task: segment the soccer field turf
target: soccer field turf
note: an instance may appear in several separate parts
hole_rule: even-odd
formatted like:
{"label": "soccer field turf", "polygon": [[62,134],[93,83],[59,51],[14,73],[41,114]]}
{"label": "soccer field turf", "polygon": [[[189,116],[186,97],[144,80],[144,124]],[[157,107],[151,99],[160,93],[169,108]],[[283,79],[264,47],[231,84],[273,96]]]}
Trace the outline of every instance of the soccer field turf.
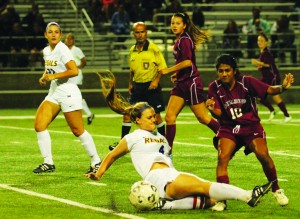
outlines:
{"label": "soccer field turf", "polygon": [[[266,121],[269,115],[265,108],[260,106],[260,114],[267,136],[269,151],[275,163],[279,180],[279,184],[289,199],[289,205],[285,207],[279,206],[270,192],[263,198],[258,206],[253,208],[242,202],[231,200],[227,202],[228,208],[223,212],[211,212],[211,210],[184,210],[137,212],[130,204],[128,200],[129,189],[134,182],[140,180],[131,163],[129,155],[121,158],[114,163],[100,181],[93,181],[82,176],[88,168],[90,160],[77,138],[73,136],[61,113],[50,126],[49,131],[52,138],[52,148],[56,171],[51,173],[35,175],[32,171],[35,167],[43,162],[37,143],[37,139],[34,129],[34,117],[36,109],[12,109],[0,110],[0,165],[0,219],[23,218],[44,218],[109,218],[184,218],[273,218],[300,218],[300,202],[297,194],[299,187],[300,138],[299,134],[300,124],[300,105],[288,105],[287,107],[292,117],[291,121],[285,124],[281,123],[283,116],[278,109],[274,120],[270,122]],[[178,170],[193,173],[207,180],[215,181],[217,158],[217,153],[212,144],[213,133],[206,126],[199,124],[189,109],[186,106],[177,119],[177,130],[173,152],[173,163]],[[107,108],[93,108],[92,111],[97,115],[91,126],[84,126],[92,135],[97,146],[98,151],[102,159],[108,152],[108,145],[119,140],[122,120],[121,116],[116,114]],[[257,185],[266,183],[266,178],[263,173],[261,166],[253,153],[246,157],[241,149],[231,161],[228,166],[230,183],[249,190]]]}

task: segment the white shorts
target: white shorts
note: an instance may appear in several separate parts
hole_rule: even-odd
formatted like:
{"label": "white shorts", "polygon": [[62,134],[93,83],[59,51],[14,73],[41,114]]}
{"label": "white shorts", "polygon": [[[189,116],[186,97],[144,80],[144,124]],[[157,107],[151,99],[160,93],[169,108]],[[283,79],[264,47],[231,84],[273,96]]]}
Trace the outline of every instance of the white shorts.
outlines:
{"label": "white shorts", "polygon": [[83,83],[83,75],[81,70],[78,70],[78,75],[74,77],[76,80],[76,84],[78,85],[82,85]]}
{"label": "white shorts", "polygon": [[77,110],[81,110],[82,108],[82,96],[80,91],[77,85],[75,84],[65,83],[58,86],[51,86],[48,94],[45,98],[45,100],[49,101],[58,105],[61,107],[62,112],[71,112]]}
{"label": "white shorts", "polygon": [[166,198],[170,199],[171,198],[166,196],[165,187],[167,184],[172,182],[182,173],[173,168],[164,168],[162,169],[155,169],[150,171],[147,175],[144,180],[152,183],[156,186],[159,191],[161,199],[162,198]]}

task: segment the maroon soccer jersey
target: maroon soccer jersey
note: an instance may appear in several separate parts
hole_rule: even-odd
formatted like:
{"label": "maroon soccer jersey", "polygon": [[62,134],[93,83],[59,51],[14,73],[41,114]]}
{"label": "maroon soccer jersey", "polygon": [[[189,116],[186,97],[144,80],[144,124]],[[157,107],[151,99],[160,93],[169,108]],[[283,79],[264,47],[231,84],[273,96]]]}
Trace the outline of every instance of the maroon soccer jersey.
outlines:
{"label": "maroon soccer jersey", "polygon": [[258,123],[260,120],[256,103],[256,97],[264,98],[267,94],[268,85],[262,82],[255,78],[248,76],[240,75],[236,81],[234,88],[230,92],[227,87],[222,84],[220,80],[216,80],[211,83],[208,88],[208,98],[214,98],[215,102],[215,108],[221,109],[222,113],[221,118],[219,118],[220,125],[227,125],[231,126],[242,125],[248,125],[254,123]]}
{"label": "maroon soccer jersey", "polygon": [[262,62],[266,64],[269,64],[269,67],[265,67],[259,68],[260,71],[262,75],[262,81],[270,85],[276,85],[280,84],[280,80],[281,82],[279,71],[275,63],[275,61],[272,54],[268,48],[265,48],[262,53],[261,52],[258,59]]}
{"label": "maroon soccer jersey", "polygon": [[177,64],[183,61],[187,60],[191,60],[192,62],[192,66],[181,70],[176,72],[177,77],[177,81],[181,81],[198,76],[199,76],[199,73],[196,66],[195,47],[195,46],[191,38],[188,33],[184,32],[175,43],[173,49],[173,54]]}

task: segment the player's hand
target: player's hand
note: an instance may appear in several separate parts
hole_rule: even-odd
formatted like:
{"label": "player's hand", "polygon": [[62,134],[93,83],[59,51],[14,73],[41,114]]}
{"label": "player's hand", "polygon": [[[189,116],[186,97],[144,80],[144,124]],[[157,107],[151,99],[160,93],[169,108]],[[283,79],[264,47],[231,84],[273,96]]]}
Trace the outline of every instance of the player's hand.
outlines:
{"label": "player's hand", "polygon": [[177,79],[176,73],[175,73],[171,75],[170,78],[171,82],[174,83],[178,80]]}
{"label": "player's hand", "polygon": [[42,86],[46,86],[47,81],[43,78],[45,77],[41,77],[39,80],[39,84]]}
{"label": "player's hand", "polygon": [[294,77],[291,73],[287,73],[286,75],[285,73],[285,77],[283,81],[282,88],[285,89],[289,89],[292,85],[294,82]]}
{"label": "player's hand", "polygon": [[206,101],[206,105],[207,109],[211,110],[210,111],[214,110],[215,104],[215,100],[214,102],[213,96],[211,99],[207,99]]}
{"label": "player's hand", "polygon": [[84,175],[87,177],[85,178],[89,178],[93,180],[98,180],[101,178],[95,173],[89,173]]}
{"label": "player's hand", "polygon": [[158,82],[155,80],[153,80],[150,84],[148,90],[153,90],[157,88],[158,86]]}

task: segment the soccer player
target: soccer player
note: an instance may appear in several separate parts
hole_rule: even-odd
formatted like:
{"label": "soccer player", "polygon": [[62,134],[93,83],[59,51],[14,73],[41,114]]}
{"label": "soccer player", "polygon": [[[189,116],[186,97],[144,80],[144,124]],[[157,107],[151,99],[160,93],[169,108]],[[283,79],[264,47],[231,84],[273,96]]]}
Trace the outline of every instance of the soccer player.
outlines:
{"label": "soccer player", "polygon": [[[281,93],[290,88],[294,81],[293,74],[287,73],[282,85],[272,86],[268,85],[253,77],[242,75],[239,71],[235,57],[228,54],[222,54],[216,60],[216,66],[218,79],[209,84],[206,105],[210,112],[220,121],[220,128],[216,135],[219,140],[217,144],[218,152],[217,177],[217,182],[229,184],[229,180],[227,168],[228,164],[234,153],[244,146],[246,154],[253,152],[261,164],[264,172],[269,182],[273,182],[272,191],[279,205],[284,206],[288,204],[288,199],[285,195],[283,190],[279,187],[275,165],[268,152],[266,140],[266,134],[260,122],[256,104],[256,98],[262,98],[268,95],[276,95]],[[226,204],[220,202],[215,208],[216,211],[221,211],[226,208]]]}
{"label": "soccer player", "polygon": [[[252,59],[252,64],[253,64],[258,68],[262,75],[262,77],[261,81],[270,85],[280,85],[281,81],[279,71],[275,63],[275,61],[271,52],[268,47],[268,38],[264,33],[260,33],[258,36],[257,40],[257,44],[260,50],[260,54],[258,60],[254,59]],[[282,121],[285,123],[291,120],[291,117],[288,112],[286,108],[286,106],[279,94],[271,96],[279,108],[283,113],[285,117],[286,118]],[[274,118],[275,114],[275,110],[267,98],[268,97],[264,97],[259,101],[268,108],[270,112],[269,121],[270,121]]]}
{"label": "soccer player", "polygon": [[189,17],[186,13],[175,13],[171,19],[171,29],[176,37],[176,40],[173,49],[174,57],[176,61],[176,65],[162,70],[161,74],[175,73],[170,77],[176,77],[176,81],[170,95],[169,103],[168,104],[165,118],[166,124],[166,137],[170,146],[172,147],[176,132],[176,120],[183,107],[187,104],[190,108],[200,123],[204,124],[216,133],[219,127],[219,123],[209,115],[206,109],[203,94],[203,85],[196,64],[195,50],[197,45],[204,42],[208,39],[208,35],[204,32],[200,30],[194,25]]}
{"label": "soccer player", "polygon": [[114,150],[111,151],[104,159],[96,173],[92,173],[86,174],[86,177],[95,180],[99,180],[112,164],[119,158],[130,152],[132,162],[136,170],[144,181],[148,181],[155,185],[159,192],[161,198],[170,200],[160,206],[163,209],[193,209],[196,205],[204,207],[209,207],[215,204],[216,201],[225,200],[237,200],[245,202],[252,207],[256,206],[262,196],[271,188],[272,181],[262,186],[255,187],[252,191],[247,191],[236,186],[214,182],[210,182],[190,173],[181,172],[175,169],[169,155],[170,147],[165,137],[156,131],[156,117],[154,108],[150,106],[147,102],[139,102],[132,106],[127,103],[122,102],[123,100],[118,97],[115,92],[115,84],[114,77],[104,78],[100,80],[108,86],[101,86],[107,102],[113,111],[121,113],[126,111],[130,117],[132,122],[136,124],[138,129],[131,133],[124,136]]}
{"label": "soccer player", "polygon": [[[130,103],[132,104],[137,102],[146,101],[155,109],[156,115],[157,128],[159,132],[163,135],[165,135],[165,126],[160,114],[160,112],[165,111],[165,106],[163,98],[162,89],[159,83],[162,75],[158,72],[162,69],[167,68],[166,62],[162,54],[157,45],[151,42],[147,38],[147,26],[142,22],[137,22],[133,24],[132,28],[134,39],[135,37],[136,43],[130,49],[128,60],[129,60],[130,74],[128,89],[130,96]],[[128,115],[124,115],[123,120],[121,134],[121,139],[130,132],[131,127],[131,123],[130,119]],[[119,143],[116,142],[109,146],[109,149],[112,150]]]}
{"label": "soccer player", "polygon": [[[68,33],[65,38],[65,43],[71,51],[73,55],[75,63],[76,63],[78,70],[78,76],[76,76],[76,81],[77,85],[82,85],[83,81],[83,77],[82,70],[86,65],[86,59],[84,54],[80,48],[75,45],[75,39],[73,34],[72,33]],[[85,100],[86,99],[82,99],[82,104],[83,110],[87,116],[87,123],[89,126],[92,122],[94,118],[94,115],[90,110]]]}
{"label": "soccer player", "polygon": [[82,145],[91,159],[90,167],[86,173],[97,171],[101,161],[96,149],[96,147],[92,137],[84,128],[82,116],[82,95],[76,83],[76,79],[74,76],[78,76],[78,70],[72,54],[71,52],[65,44],[61,42],[62,32],[59,24],[55,22],[50,22],[47,26],[44,35],[50,45],[44,48],[43,52],[45,63],[45,72],[39,80],[40,85],[45,86],[47,82],[51,82],[48,94],[37,110],[34,127],[37,134],[38,143],[44,162],[33,170],[34,173],[52,172],[56,169],[52,158],[51,143],[50,135],[47,128],[60,112],[61,110],[72,132],[80,141]]}

